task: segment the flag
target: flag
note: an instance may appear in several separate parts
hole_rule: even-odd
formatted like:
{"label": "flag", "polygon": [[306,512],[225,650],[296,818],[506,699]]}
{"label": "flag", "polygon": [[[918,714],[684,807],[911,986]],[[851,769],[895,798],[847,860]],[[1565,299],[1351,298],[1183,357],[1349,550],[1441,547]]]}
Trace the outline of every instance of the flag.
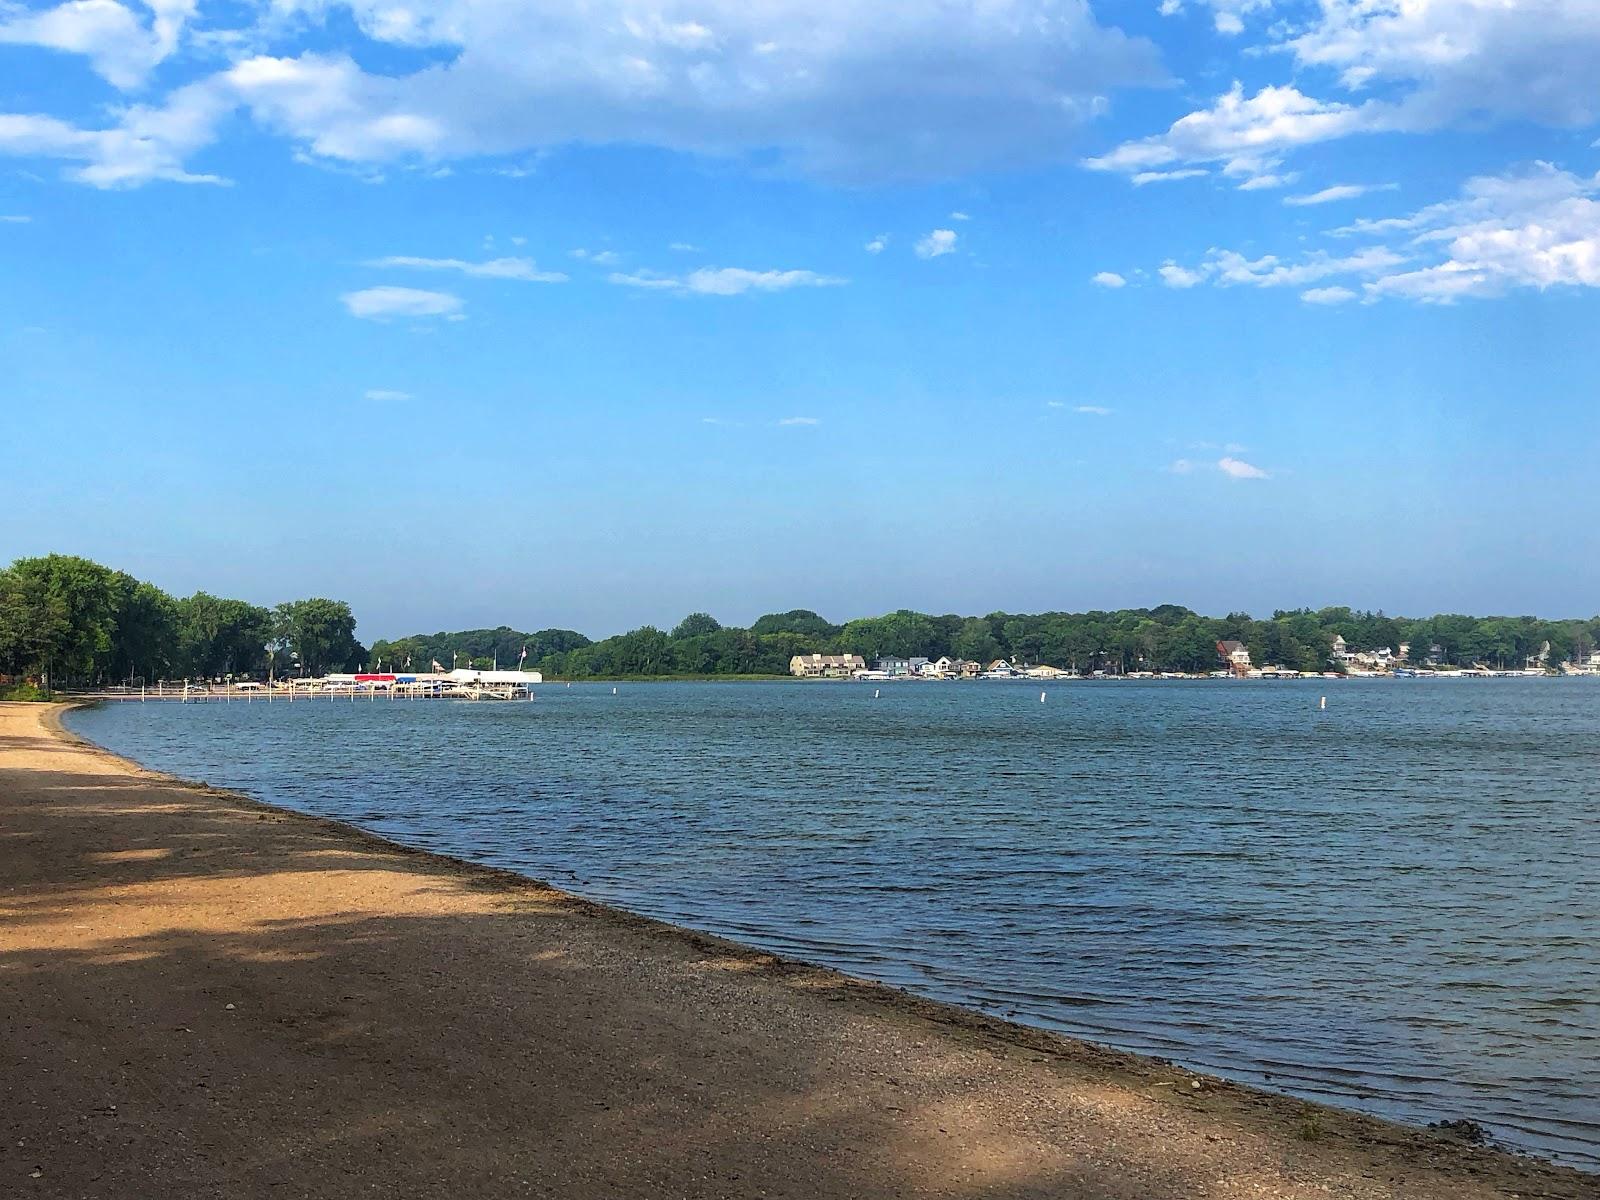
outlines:
{"label": "flag", "polygon": [[525,644],[521,651],[518,662],[520,670],[527,656],[527,648]]}
{"label": "flag", "polygon": [[405,661],[405,668],[410,671],[412,664],[412,660],[409,653]]}

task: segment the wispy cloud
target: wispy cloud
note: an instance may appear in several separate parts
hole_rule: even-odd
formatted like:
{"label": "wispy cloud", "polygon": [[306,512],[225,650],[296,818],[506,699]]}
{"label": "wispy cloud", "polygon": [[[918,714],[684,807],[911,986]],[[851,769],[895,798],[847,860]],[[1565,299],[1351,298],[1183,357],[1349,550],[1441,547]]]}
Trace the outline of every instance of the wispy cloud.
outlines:
{"label": "wispy cloud", "polygon": [[972,219],[967,212],[957,210],[950,213],[948,219],[952,221],[968,221]]}
{"label": "wispy cloud", "polygon": [[781,427],[806,426],[815,426],[821,423],[819,418],[806,416],[792,416],[779,419],[776,424]]}
{"label": "wispy cloud", "polygon": [[505,257],[479,262],[448,258],[432,258],[409,256],[388,256],[368,261],[365,265],[376,268],[396,268],[435,271],[453,271],[472,277],[551,283],[567,282],[569,277],[561,272],[540,271],[533,260],[521,257]]}
{"label": "wispy cloud", "polygon": [[1393,183],[1384,184],[1343,184],[1330,186],[1312,193],[1286,196],[1282,203],[1291,206],[1313,206],[1356,198],[1373,192],[1397,190],[1398,185]]}
{"label": "wispy cloud", "polygon": [[400,287],[380,286],[342,294],[341,300],[351,315],[363,319],[383,320],[397,318],[416,318],[439,317],[454,320],[462,319],[462,299],[450,293]]}
{"label": "wispy cloud", "polygon": [[603,266],[615,265],[621,261],[621,255],[612,250],[590,251],[584,248],[578,248],[570,251],[571,257]]}
{"label": "wispy cloud", "polygon": [[28,215],[0,215],[0,223],[15,224],[25,224],[32,222],[32,217]]}
{"label": "wispy cloud", "polygon": [[1137,187],[1159,182],[1172,182],[1209,175],[1210,171],[1200,168],[1189,168],[1167,171],[1147,171],[1135,173],[1131,178],[1131,182]]}
{"label": "wispy cloud", "polygon": [[1236,186],[1238,191],[1252,191],[1276,189],[1288,186],[1299,179],[1299,172],[1289,172],[1285,173],[1264,173],[1252,175]]}
{"label": "wispy cloud", "polygon": [[1221,164],[1224,175],[1245,179],[1277,175],[1283,155],[1291,149],[1364,131],[1374,131],[1392,126],[1392,107],[1374,100],[1358,107],[1304,95],[1292,86],[1267,86],[1248,98],[1238,82],[1208,109],[1194,111],[1174,122],[1165,133],[1123,143],[1107,154],[1082,160],[1091,169],[1124,173],[1137,182],[1186,177],[1186,173],[1213,164]]}
{"label": "wispy cloud", "polygon": [[1336,286],[1305,290],[1300,296],[1301,300],[1310,304],[1326,306],[1333,306],[1349,302],[1357,298],[1357,293],[1348,288]]}
{"label": "wispy cloud", "polygon": [[697,245],[686,242],[674,242],[669,244],[668,249],[673,252],[684,253],[696,253],[701,252],[703,248]]}
{"label": "wispy cloud", "polygon": [[1270,472],[1241,459],[1228,455],[1213,461],[1180,458],[1172,462],[1166,469],[1169,473],[1185,475],[1203,472],[1215,471],[1236,480],[1263,480],[1271,478]]}
{"label": "wispy cloud", "polygon": [[1091,282],[1102,287],[1113,289],[1118,289],[1126,286],[1127,282],[1125,277],[1115,272],[1103,271],[1093,275]]}
{"label": "wispy cloud", "polygon": [[1076,405],[1073,410],[1076,413],[1084,415],[1101,416],[1101,417],[1111,415],[1114,410],[1108,407],[1097,405]]}
{"label": "wispy cloud", "polygon": [[363,395],[365,400],[375,402],[401,402],[408,401],[413,398],[411,393],[399,390],[385,389],[367,389]]}
{"label": "wispy cloud", "polygon": [[1223,457],[1217,461],[1216,468],[1233,479],[1246,480],[1256,480],[1270,478],[1270,474],[1261,468],[1242,460],[1231,457]]}
{"label": "wispy cloud", "polygon": [[917,242],[914,249],[917,256],[924,259],[931,259],[952,253],[956,248],[958,236],[955,231],[948,229],[935,229]]}
{"label": "wispy cloud", "polygon": [[675,292],[687,294],[731,296],[751,291],[773,292],[802,287],[827,287],[845,285],[847,280],[806,270],[779,270],[757,271],[740,268],[707,267],[679,277],[644,270],[630,274],[614,273],[607,277],[611,283],[634,288]]}
{"label": "wispy cloud", "polygon": [[1271,254],[1252,260],[1236,252],[1214,249],[1195,268],[1185,268],[1169,261],[1158,270],[1168,287],[1190,288],[1206,281],[1222,287],[1242,285],[1260,287],[1302,287],[1321,280],[1342,275],[1379,275],[1406,261],[1402,256],[1385,247],[1371,247],[1339,258],[1321,250],[1304,256],[1297,262],[1285,262]]}
{"label": "wispy cloud", "polygon": [[890,238],[888,234],[880,234],[875,237],[866,243],[863,248],[867,253],[876,255],[881,253],[888,246]]}

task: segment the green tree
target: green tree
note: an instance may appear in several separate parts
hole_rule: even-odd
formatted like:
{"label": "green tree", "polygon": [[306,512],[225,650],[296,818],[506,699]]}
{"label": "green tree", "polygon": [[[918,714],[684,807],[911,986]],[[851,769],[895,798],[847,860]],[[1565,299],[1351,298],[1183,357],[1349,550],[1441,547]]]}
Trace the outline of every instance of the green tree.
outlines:
{"label": "green tree", "polygon": [[694,612],[685,617],[672,631],[671,637],[676,640],[703,636],[717,632],[723,627],[716,619],[703,612]]}
{"label": "green tree", "polygon": [[751,628],[751,632],[759,636],[780,633],[798,634],[815,639],[819,642],[825,642],[837,637],[841,631],[840,627],[832,624],[811,610],[797,609],[782,613],[768,614],[759,618]]}
{"label": "green tree", "polygon": [[999,656],[1000,646],[987,621],[981,618],[969,618],[962,623],[952,646],[956,657],[986,664]]}
{"label": "green tree", "polygon": [[313,598],[279,604],[273,614],[273,638],[307,674],[318,676],[345,668],[361,656],[362,651],[354,636],[355,619],[348,603],[322,598]]}
{"label": "green tree", "polygon": [[113,572],[85,558],[53,554],[42,557],[19,559],[10,570],[21,582],[23,595],[31,597],[40,615],[32,623],[29,640],[40,643],[36,668],[48,672],[53,679],[92,682],[108,664],[112,653],[119,596]]}
{"label": "green tree", "polygon": [[177,610],[182,663],[185,673],[213,677],[229,674],[250,674],[258,672],[265,665],[267,644],[274,634],[273,614],[268,610],[239,600],[219,598],[204,592],[198,592],[193,596],[177,601]]}
{"label": "green tree", "polygon": [[21,677],[41,675],[46,671],[52,648],[67,641],[71,626],[68,606],[64,596],[51,593],[44,579],[35,574],[25,574],[10,569],[0,572],[0,673]]}
{"label": "green tree", "polygon": [[167,677],[180,665],[178,603],[159,588],[118,571],[113,580],[117,595],[114,639],[108,667],[109,676],[114,679],[132,679],[136,677],[152,680]]}

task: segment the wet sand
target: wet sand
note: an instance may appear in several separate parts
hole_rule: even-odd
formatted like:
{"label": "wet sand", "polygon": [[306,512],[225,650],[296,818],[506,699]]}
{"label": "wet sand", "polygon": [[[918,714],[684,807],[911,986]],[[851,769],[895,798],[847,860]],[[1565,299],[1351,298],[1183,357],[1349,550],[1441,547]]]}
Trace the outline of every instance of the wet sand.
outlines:
{"label": "wet sand", "polygon": [[799,1197],[1320,1198],[1476,1200],[1492,1197],[1600,1198],[1600,1178],[1236,1085],[955,1009],[583,901],[520,877],[398,847],[368,834],[143,770],[62,733],[54,707],[0,705],[0,1195],[56,1197]]}

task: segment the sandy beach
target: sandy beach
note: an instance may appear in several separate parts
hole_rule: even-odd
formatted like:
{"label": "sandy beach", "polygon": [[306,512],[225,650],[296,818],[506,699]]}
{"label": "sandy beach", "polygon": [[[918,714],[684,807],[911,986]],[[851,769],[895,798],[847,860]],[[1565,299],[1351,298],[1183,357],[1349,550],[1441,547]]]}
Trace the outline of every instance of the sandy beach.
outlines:
{"label": "sandy beach", "polygon": [[987,1018],[576,899],[533,881],[396,846],[362,832],[144,770],[64,734],[56,707],[0,705],[0,1194],[63,1197],[332,1197],[336,1196],[775,1197],[1353,1198],[1600,1197],[1599,1177],[1263,1092]]}

